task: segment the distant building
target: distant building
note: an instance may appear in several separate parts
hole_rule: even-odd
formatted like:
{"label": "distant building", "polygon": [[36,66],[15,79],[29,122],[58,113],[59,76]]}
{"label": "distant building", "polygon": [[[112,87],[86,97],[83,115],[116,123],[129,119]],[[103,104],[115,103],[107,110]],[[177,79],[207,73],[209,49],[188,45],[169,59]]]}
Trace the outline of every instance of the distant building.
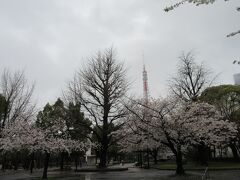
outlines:
{"label": "distant building", "polygon": [[235,74],[233,75],[234,79],[234,84],[236,85],[240,85],[240,73]]}

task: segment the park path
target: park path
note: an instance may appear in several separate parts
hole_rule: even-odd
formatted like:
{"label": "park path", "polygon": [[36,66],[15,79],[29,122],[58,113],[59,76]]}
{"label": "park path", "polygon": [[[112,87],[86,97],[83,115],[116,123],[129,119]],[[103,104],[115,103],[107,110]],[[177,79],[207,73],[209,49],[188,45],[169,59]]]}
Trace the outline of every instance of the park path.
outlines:
{"label": "park path", "polygon": [[[153,169],[144,169],[134,168],[130,165],[126,165],[129,167],[129,171],[107,172],[92,172],[86,173],[82,172],[80,173],[76,173],[72,171],[68,172],[53,171],[49,170],[49,177],[55,177],[51,179],[66,180],[201,180],[201,176],[202,172],[196,171],[189,172],[189,175],[185,177],[178,177],[174,176],[174,171],[159,170]],[[40,171],[35,171],[32,175],[28,172],[19,170],[21,171],[8,171],[4,173],[0,172],[0,180],[27,180],[40,179],[42,172]],[[234,171],[210,171],[210,176],[212,180],[240,180],[240,173],[239,169]]]}

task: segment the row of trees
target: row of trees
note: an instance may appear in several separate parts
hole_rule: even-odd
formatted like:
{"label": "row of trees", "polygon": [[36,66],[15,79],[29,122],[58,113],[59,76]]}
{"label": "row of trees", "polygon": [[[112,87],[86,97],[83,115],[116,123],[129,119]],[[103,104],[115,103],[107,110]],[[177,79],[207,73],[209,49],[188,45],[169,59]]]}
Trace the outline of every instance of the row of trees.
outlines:
{"label": "row of trees", "polygon": [[[85,151],[86,147],[84,143],[74,140],[72,140],[70,136],[63,132],[61,127],[57,121],[54,127],[54,131],[48,127],[44,132],[42,129],[36,127],[28,122],[20,120],[13,123],[7,127],[2,131],[0,140],[1,152],[4,158],[7,154],[11,154],[23,152],[28,153],[31,158],[30,169],[32,173],[34,165],[35,160],[34,155],[38,153],[42,153],[45,154],[44,161],[44,167],[43,174],[42,178],[47,178],[47,171],[49,162],[50,154],[62,153],[64,152],[68,153]],[[2,165],[4,166],[6,162],[5,159],[3,159]],[[19,166],[16,163],[15,166]]]}
{"label": "row of trees", "polygon": [[[116,135],[122,137],[118,144],[123,148],[123,150],[128,152],[135,151],[146,151],[147,147],[151,151],[159,147],[164,146],[158,150],[166,152],[166,148],[174,154],[176,161],[177,168],[176,173],[179,174],[184,174],[183,165],[183,159],[193,148],[197,148],[200,154],[204,148],[209,148],[214,147],[218,148],[221,146],[226,146],[235,140],[238,132],[235,123],[226,120],[219,114],[214,106],[204,103],[187,103],[180,100],[177,103],[176,99],[172,100],[156,100],[152,100],[151,105],[148,106],[149,117],[141,113],[144,107],[140,104],[136,105],[133,109],[129,109],[132,113],[132,117],[126,121],[122,129]],[[204,159],[203,155],[200,159]]]}
{"label": "row of trees", "polygon": [[[59,98],[54,105],[48,104],[36,115],[31,99],[34,86],[29,87],[22,71],[12,74],[7,70],[3,72],[1,83],[1,96],[0,102],[1,112],[1,129],[0,136],[1,140],[0,149],[2,156],[2,168],[5,168],[6,153],[16,153],[22,151],[26,151],[34,158],[34,153],[45,152],[45,166],[43,176],[45,179],[50,153],[57,154],[61,153],[61,163],[65,155],[75,152],[79,152],[83,156],[87,146],[87,139],[89,139],[97,145],[97,149],[100,159],[99,167],[103,168],[107,166],[107,157],[109,150],[114,149],[117,139],[111,134],[122,126],[122,122],[117,121],[126,115],[125,109],[123,103],[128,86],[125,73],[125,69],[122,63],[117,62],[113,49],[111,48],[101,52],[90,58],[87,65],[76,73],[73,79],[68,85],[67,89],[63,95],[64,102]],[[61,170],[63,167],[63,162],[61,164]],[[26,141],[26,136],[29,139]]]}
{"label": "row of trees", "polygon": [[[38,113],[37,119],[35,122],[35,107],[31,100],[34,86],[29,86],[23,72],[18,72],[12,73],[6,69],[2,74],[1,81],[0,110],[0,120],[1,124],[0,131],[0,148],[2,169],[4,170],[9,163],[9,155],[14,156],[24,153],[28,154],[31,159],[30,168],[32,173],[34,165],[35,159],[34,155],[39,154],[45,154],[44,165],[43,178],[47,178],[47,171],[49,162],[50,154],[54,154],[65,153],[69,154],[74,153],[81,153],[85,151],[88,146],[86,142],[86,137],[81,134],[88,134],[85,129],[81,129],[81,126],[78,122],[80,121],[90,126],[89,120],[85,119],[83,114],[80,110],[79,105],[71,103],[70,102],[67,110],[63,107],[63,103],[59,98],[53,106],[47,104],[44,109],[44,110]],[[17,169],[19,162],[18,160],[13,160],[14,168]]]}
{"label": "row of trees", "polygon": [[99,168],[105,168],[110,157],[109,153],[113,149],[127,152],[146,151],[154,156],[156,161],[158,152],[170,151],[175,156],[177,167],[176,174],[184,174],[183,160],[191,150],[196,149],[202,162],[206,162],[205,155],[206,151],[213,147],[230,146],[235,157],[239,157],[239,125],[238,121],[239,107],[239,93],[238,86],[221,86],[208,88],[212,83],[209,72],[203,64],[196,64],[192,53],[182,54],[176,76],[170,81],[171,93],[168,98],[150,99],[148,104],[138,99],[130,98],[127,94],[129,84],[126,78],[126,71],[123,63],[119,63],[112,47],[88,59],[88,64],[75,73],[73,80],[69,82],[67,89],[63,95],[63,102],[60,98],[52,105],[48,104],[35,116],[34,107],[31,101],[33,86],[27,86],[23,72],[12,74],[8,71],[4,71],[1,81],[0,111],[1,129],[0,135],[1,141],[0,146],[3,168],[7,153],[15,153],[21,151],[28,152],[34,161],[34,153],[45,152],[45,159],[43,176],[45,179],[47,170],[50,154],[60,154],[62,170],[64,156],[71,154],[82,157],[87,148],[88,139],[94,143],[100,159]]}
{"label": "row of trees", "polygon": [[175,156],[177,168],[176,171],[177,174],[184,174],[183,163],[183,157],[186,158],[189,153],[194,150],[197,151],[199,159],[203,165],[206,163],[206,152],[212,148],[230,147],[236,160],[239,160],[239,112],[240,108],[239,99],[239,86],[229,85],[210,87],[212,80],[209,80],[210,73],[203,64],[199,65],[195,63],[192,53],[181,55],[176,77],[173,77],[170,84],[171,94],[168,98],[160,99],[151,99],[147,105],[141,100],[132,100],[132,104],[127,108],[130,115],[125,120],[124,126],[120,130],[116,132],[116,136],[122,137],[118,143],[125,152],[148,151],[160,150],[164,153],[169,150]]}

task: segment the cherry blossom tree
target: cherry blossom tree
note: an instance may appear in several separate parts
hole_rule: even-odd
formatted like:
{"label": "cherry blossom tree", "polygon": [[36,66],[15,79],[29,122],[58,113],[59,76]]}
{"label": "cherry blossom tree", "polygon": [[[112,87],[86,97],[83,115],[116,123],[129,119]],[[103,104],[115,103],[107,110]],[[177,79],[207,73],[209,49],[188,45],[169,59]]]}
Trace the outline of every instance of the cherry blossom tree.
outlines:
{"label": "cherry blossom tree", "polygon": [[[142,167],[142,153],[145,152],[149,153],[153,156],[155,164],[157,161],[157,157],[159,153],[166,153],[166,147],[160,142],[161,140],[159,136],[157,136],[153,126],[153,123],[155,119],[154,114],[157,112],[153,109],[158,107],[155,105],[159,105],[158,101],[151,99],[147,107],[141,98],[140,100],[132,100],[132,104],[130,104],[127,108],[129,112],[127,117],[125,118],[123,127],[114,134],[121,140],[118,143],[119,146],[122,147],[122,151],[127,152],[137,152],[139,155],[139,162]],[[161,112],[164,114],[167,112]]]}
{"label": "cherry blossom tree", "polygon": [[[187,53],[182,53],[182,54],[179,58],[179,64],[178,66],[176,75],[171,78],[170,81],[169,86],[171,90],[172,93],[178,98],[186,102],[197,102],[202,92],[214,82],[215,78],[212,78],[212,75],[210,70],[202,63],[196,63],[194,55],[191,51]],[[200,160],[201,164],[206,164],[207,162],[207,154],[208,148],[203,146],[204,145],[199,145],[199,147],[197,147],[198,154],[198,159]]]}
{"label": "cherry blossom tree", "polygon": [[[32,102],[32,96],[34,88],[34,85],[29,84],[24,74],[24,71],[19,71],[11,72],[10,70],[4,69],[3,73],[1,74],[0,81],[0,138],[1,136],[1,131],[4,130],[5,126],[19,120],[24,121],[26,121],[30,119],[34,116],[35,112],[35,106]],[[2,169],[4,170],[5,166],[4,162],[3,162]],[[5,157],[3,157],[3,161],[4,161]]]}
{"label": "cherry blossom tree", "polygon": [[216,86],[210,87],[203,91],[201,95],[200,100],[206,102],[215,106],[224,118],[236,123],[238,130],[238,135],[235,140],[232,141],[229,145],[229,146],[232,150],[233,155],[235,160],[239,162],[240,144],[240,124],[239,120],[240,106],[240,87],[237,85],[218,85],[220,86]]}
{"label": "cherry blossom tree", "polygon": [[[151,120],[147,124],[135,109],[130,110],[133,114],[133,118],[130,118],[123,128],[125,138],[123,137],[119,144],[128,151],[135,148],[141,148],[138,143],[146,135],[155,141],[151,144],[157,143],[165,145],[174,155],[176,159],[176,166],[177,164],[176,174],[184,174],[183,163],[182,164],[183,157],[186,153],[189,147],[201,144],[208,146],[214,145],[217,146],[229,143],[231,139],[235,137],[237,132],[235,124],[223,119],[217,111],[214,106],[204,103],[187,103],[183,101],[174,99],[170,99],[166,100],[155,100],[150,103],[148,108],[151,115]],[[137,106],[141,109],[142,104]]]}
{"label": "cherry blossom tree", "polygon": [[[82,141],[87,141],[88,136],[90,133],[89,127],[91,126],[91,122],[86,118],[85,117],[83,112],[81,112],[81,106],[78,104],[73,104],[71,101],[68,106],[64,105],[64,103],[59,97],[56,102],[52,105],[48,103],[44,106],[43,110],[38,113],[36,122],[36,126],[43,130],[44,130],[48,129],[50,133],[54,136],[62,136],[69,135],[72,139]],[[60,152],[60,170],[64,170],[64,159],[69,155],[67,152],[63,151],[64,152]],[[77,166],[77,160],[81,154],[81,152],[75,152],[74,155],[76,164]]]}
{"label": "cherry blossom tree", "polygon": [[[40,126],[40,129],[44,132],[45,140],[45,144],[41,147],[44,147],[45,156],[44,167],[43,178],[47,178],[47,169],[50,156],[51,153],[67,153],[68,155],[72,152],[78,152],[85,151],[86,149],[85,143],[81,142],[76,139],[71,139],[70,132],[69,132],[66,119],[62,116],[56,115],[58,116],[54,116],[46,117],[46,118],[45,120],[49,123],[51,123],[47,126]],[[63,109],[58,107],[58,108],[55,109],[60,111],[58,112],[62,114],[63,113]],[[58,100],[55,104],[55,106],[57,102],[63,103]],[[49,119],[48,118],[54,118],[49,121]],[[40,115],[42,115],[41,112]]]}
{"label": "cherry blossom tree", "polygon": [[214,106],[204,103],[190,103],[180,102],[180,104],[174,108],[174,110],[170,112],[169,120],[165,124],[162,129],[166,138],[161,142],[168,146],[176,157],[177,168],[176,173],[179,174],[185,173],[182,167],[182,157],[188,147],[193,145],[198,146],[200,145],[209,147],[214,144],[217,148],[221,145],[226,145],[235,137],[237,132],[235,124],[223,119],[217,111]]}
{"label": "cherry blossom tree", "polygon": [[[73,151],[85,151],[87,146],[83,143],[75,140],[70,139],[68,135],[60,136],[56,136],[55,132],[52,132],[52,129],[41,130],[34,125],[29,123],[25,121],[17,121],[10,124],[5,128],[3,130],[1,134],[0,143],[0,150],[2,153],[11,152],[16,152],[24,150],[31,154],[38,152],[45,152],[44,167],[43,174],[42,178],[47,178],[47,172],[50,154],[62,152],[64,151],[69,153]],[[57,129],[61,129],[63,125],[58,126],[56,123],[55,128]],[[61,133],[59,130],[58,132],[60,135]]]}

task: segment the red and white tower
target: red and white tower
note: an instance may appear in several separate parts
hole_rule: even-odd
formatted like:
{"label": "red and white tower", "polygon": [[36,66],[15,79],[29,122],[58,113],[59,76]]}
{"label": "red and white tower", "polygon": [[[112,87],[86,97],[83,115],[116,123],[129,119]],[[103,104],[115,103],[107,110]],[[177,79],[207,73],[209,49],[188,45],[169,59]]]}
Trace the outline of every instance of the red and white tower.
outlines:
{"label": "red and white tower", "polygon": [[148,102],[148,97],[149,93],[148,90],[149,92],[148,87],[148,80],[147,73],[144,63],[143,66],[143,96],[144,102],[147,106]]}
{"label": "red and white tower", "polygon": [[[148,83],[147,71],[146,70],[144,62],[143,65],[143,98],[145,106],[149,105],[148,104],[148,98],[149,94]],[[143,111],[144,118],[146,123],[147,123],[147,131],[148,133],[149,129],[148,123],[149,123],[151,119],[149,117],[149,112],[147,108],[144,108]],[[149,139],[149,132],[147,135],[147,148],[146,146],[147,152],[147,166],[149,169],[149,143],[148,145]]]}

